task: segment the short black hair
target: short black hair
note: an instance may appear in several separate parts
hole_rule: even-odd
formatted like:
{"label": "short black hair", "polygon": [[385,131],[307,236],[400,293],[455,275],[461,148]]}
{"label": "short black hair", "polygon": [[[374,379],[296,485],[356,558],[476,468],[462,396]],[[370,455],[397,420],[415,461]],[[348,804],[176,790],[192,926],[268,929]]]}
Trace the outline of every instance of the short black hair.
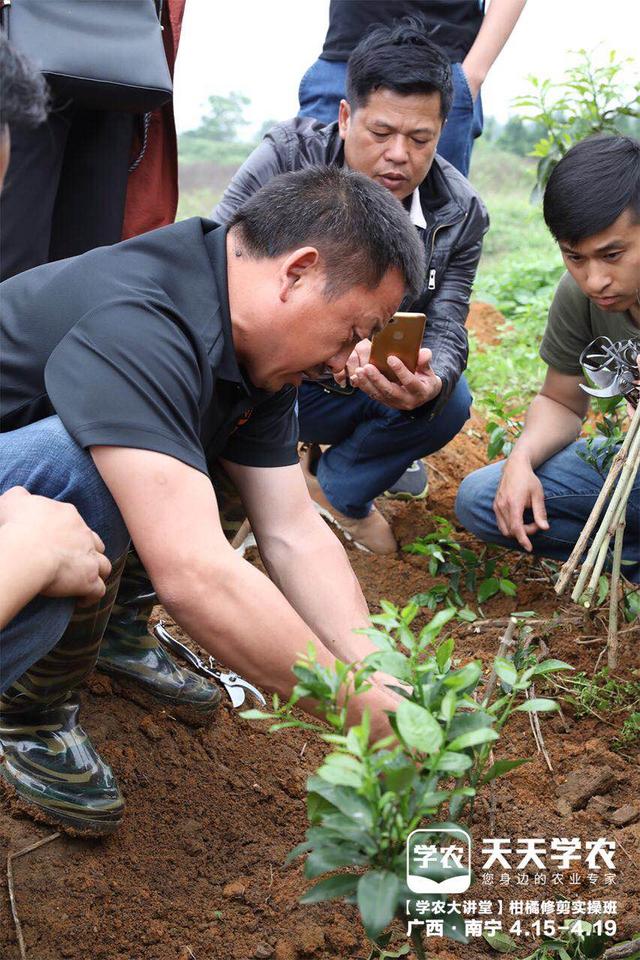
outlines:
{"label": "short black hair", "polygon": [[544,193],[543,207],[544,219],[556,241],[578,242],[607,229],[625,210],[630,209],[636,218],[640,220],[640,141],[627,136],[598,135],[586,139],[574,145],[559,162],[551,174]]}
{"label": "short black hair", "polygon": [[423,286],[425,270],[424,246],[405,209],[392,193],[363,174],[337,167],[310,167],[276,176],[260,189],[238,209],[228,226],[239,226],[249,256],[256,258],[276,257],[306,245],[314,246],[322,258],[327,278],[325,293],[329,299],[337,297],[354,286],[363,285],[371,289],[377,286],[390,268],[398,268],[405,281],[407,292],[417,296]]}
{"label": "short black hair", "polygon": [[46,119],[48,104],[48,88],[42,73],[22,54],[12,47],[0,28],[0,129],[6,125],[31,127],[39,125]]}
{"label": "short black hair", "polygon": [[453,97],[453,85],[451,64],[444,51],[428,38],[427,33],[429,29],[424,19],[418,15],[404,18],[388,26],[378,26],[371,29],[354,49],[348,61],[346,87],[347,99],[354,109],[365,106],[370,95],[381,87],[402,95],[440,93],[440,114],[443,122],[449,113]]}

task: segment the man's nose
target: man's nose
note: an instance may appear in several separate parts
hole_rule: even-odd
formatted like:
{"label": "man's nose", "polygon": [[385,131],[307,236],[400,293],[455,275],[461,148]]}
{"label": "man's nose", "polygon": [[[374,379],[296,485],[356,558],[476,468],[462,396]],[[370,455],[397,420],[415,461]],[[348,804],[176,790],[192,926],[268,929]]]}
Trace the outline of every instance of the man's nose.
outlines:
{"label": "man's nose", "polygon": [[590,264],[587,269],[587,276],[586,280],[587,286],[587,291],[589,295],[597,295],[603,293],[611,283],[611,279],[609,265],[605,263],[599,264]]}
{"label": "man's nose", "polygon": [[387,147],[385,153],[386,158],[392,162],[400,164],[407,162],[409,156],[406,139],[403,135],[398,135],[391,137],[387,143]]}

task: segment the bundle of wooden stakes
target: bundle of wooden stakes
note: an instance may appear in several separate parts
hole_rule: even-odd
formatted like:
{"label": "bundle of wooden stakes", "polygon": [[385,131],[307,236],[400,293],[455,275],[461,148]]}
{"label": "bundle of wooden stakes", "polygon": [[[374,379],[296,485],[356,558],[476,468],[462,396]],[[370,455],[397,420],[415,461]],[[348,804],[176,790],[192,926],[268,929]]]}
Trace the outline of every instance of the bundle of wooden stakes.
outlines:
{"label": "bundle of wooden stakes", "polygon": [[571,596],[573,601],[589,608],[598,585],[609,550],[610,544],[613,538],[613,554],[611,568],[609,619],[608,624],[608,664],[613,669],[617,664],[619,591],[620,585],[622,552],[628,500],[640,467],[640,403],[635,411],[624,440],[611,465],[609,473],[580,536],[569,558],[562,568],[555,589],[558,595],[563,593],[582,556],[604,509],[604,514],[593,537]]}

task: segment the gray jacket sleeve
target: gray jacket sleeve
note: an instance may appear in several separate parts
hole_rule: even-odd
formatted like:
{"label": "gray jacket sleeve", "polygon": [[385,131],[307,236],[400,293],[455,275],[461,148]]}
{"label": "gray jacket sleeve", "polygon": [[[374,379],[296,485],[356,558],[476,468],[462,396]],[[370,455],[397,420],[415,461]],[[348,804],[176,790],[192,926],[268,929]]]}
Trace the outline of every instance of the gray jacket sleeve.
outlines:
{"label": "gray jacket sleeve", "polygon": [[247,200],[261,187],[267,183],[275,176],[284,172],[289,169],[283,161],[284,149],[278,147],[271,138],[267,137],[260,143],[234,175],[219,203],[211,215],[212,219],[218,223],[225,224],[230,220],[242,204]]}
{"label": "gray jacket sleeve", "polygon": [[[471,292],[482,249],[482,241],[489,225],[488,213],[479,198],[474,198],[467,214],[465,224],[459,236],[457,245],[444,266],[442,278],[433,294],[426,289],[420,297],[411,303],[411,309],[425,313],[427,320],[423,345],[429,348],[433,353],[432,366],[443,382],[442,390],[438,397],[412,412],[417,416],[430,418],[438,414],[447,402],[467,364],[468,354],[468,337],[465,325],[468,313]],[[436,256],[427,269],[439,269]]]}

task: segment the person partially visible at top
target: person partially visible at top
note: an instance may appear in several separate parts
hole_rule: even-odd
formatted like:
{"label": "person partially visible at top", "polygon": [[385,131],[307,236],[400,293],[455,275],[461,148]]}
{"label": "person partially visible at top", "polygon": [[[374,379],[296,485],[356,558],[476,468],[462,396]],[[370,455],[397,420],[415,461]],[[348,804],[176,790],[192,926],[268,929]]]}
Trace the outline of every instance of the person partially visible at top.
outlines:
{"label": "person partially visible at top", "polygon": [[352,0],[331,0],[329,8],[329,26],[320,56],[302,77],[299,89],[300,116],[313,117],[327,124],[337,119],[340,100],[345,96],[347,64],[350,55],[369,29],[377,25],[389,25],[396,19],[409,15],[419,15],[424,19],[430,39],[440,47],[451,61],[454,91],[452,104],[438,144],[438,153],[468,177],[473,141],[482,134],[483,124],[481,88],[494,63],[511,34],[527,0],[491,0],[488,5],[482,0]]}
{"label": "person partially visible at top", "polygon": [[[45,497],[33,496],[22,486],[14,486],[0,496],[0,629],[6,625],[26,604],[39,594],[50,596],[85,598],[89,603],[105,593],[104,579],[110,573],[110,563],[104,555],[104,544],[82,519],[75,507]],[[9,162],[11,139],[10,129],[33,128],[43,123],[47,116],[48,92],[43,77],[25,57],[13,49],[4,34],[0,31],[0,194]],[[0,675],[2,667],[2,645],[0,641]]]}

